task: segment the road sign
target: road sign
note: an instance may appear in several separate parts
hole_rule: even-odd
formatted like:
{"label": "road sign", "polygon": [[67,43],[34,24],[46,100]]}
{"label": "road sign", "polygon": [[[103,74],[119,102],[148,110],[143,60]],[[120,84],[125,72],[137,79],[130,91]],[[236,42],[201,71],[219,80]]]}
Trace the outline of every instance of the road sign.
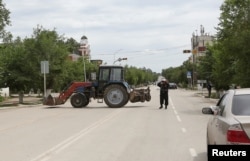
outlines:
{"label": "road sign", "polygon": [[205,80],[197,80],[197,84],[198,83],[204,84],[208,82]]}
{"label": "road sign", "polygon": [[187,71],[187,78],[191,78],[192,74],[191,71]]}
{"label": "road sign", "polygon": [[197,50],[195,49],[193,49],[192,52],[192,54],[197,54]]}
{"label": "road sign", "polygon": [[48,74],[49,72],[49,65],[48,61],[41,61],[41,73],[44,74]]}
{"label": "road sign", "polygon": [[202,47],[198,47],[198,51],[201,52],[205,52],[206,51],[206,47],[204,46],[200,46]]}

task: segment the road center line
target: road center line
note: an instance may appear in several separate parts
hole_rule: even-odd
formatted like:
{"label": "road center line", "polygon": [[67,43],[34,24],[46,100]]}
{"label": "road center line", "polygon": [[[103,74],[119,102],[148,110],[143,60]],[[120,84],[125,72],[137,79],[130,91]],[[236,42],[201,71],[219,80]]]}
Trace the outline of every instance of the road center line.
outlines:
{"label": "road center line", "polygon": [[176,115],[177,120],[180,122],[182,121],[179,115]]}
{"label": "road center line", "polygon": [[107,121],[110,120],[120,113],[122,110],[123,109],[120,109],[116,110],[110,114],[103,118],[98,121],[95,122],[89,126],[83,129],[79,132],[65,140],[48,150],[35,158],[30,161],[45,161],[49,160],[52,156],[53,155],[58,153],[66,148],[81,138],[88,133],[92,131]]}
{"label": "road center line", "polygon": [[171,106],[173,109],[175,114],[178,121],[181,122],[182,121],[179,115],[178,114],[178,113],[175,107],[171,98],[170,96],[169,99]]}
{"label": "road center line", "polygon": [[175,107],[172,101],[171,97],[169,97],[169,101],[172,108],[175,109]]}

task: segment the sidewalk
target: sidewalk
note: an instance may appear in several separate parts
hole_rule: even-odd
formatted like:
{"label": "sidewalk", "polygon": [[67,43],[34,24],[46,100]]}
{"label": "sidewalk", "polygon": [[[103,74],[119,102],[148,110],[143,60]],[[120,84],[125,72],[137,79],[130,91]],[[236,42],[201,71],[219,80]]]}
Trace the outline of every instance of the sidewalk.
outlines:
{"label": "sidewalk", "polygon": [[16,107],[20,105],[30,106],[31,105],[35,105],[42,104],[43,100],[43,98],[42,97],[32,96],[24,96],[23,99],[23,103],[20,103],[19,101],[19,97],[14,97],[8,98],[2,102],[0,102],[0,109],[6,107]]}
{"label": "sidewalk", "polygon": [[208,99],[214,103],[217,103],[219,99],[220,98],[208,98],[208,92],[206,91],[200,91],[196,90],[196,95],[197,95],[206,99]]}

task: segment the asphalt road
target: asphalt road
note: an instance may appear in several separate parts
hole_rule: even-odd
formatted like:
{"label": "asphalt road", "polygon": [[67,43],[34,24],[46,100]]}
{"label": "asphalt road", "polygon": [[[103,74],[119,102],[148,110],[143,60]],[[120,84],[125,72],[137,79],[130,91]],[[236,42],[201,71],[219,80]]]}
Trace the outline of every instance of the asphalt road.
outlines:
{"label": "asphalt road", "polygon": [[163,109],[159,110],[159,89],[155,86],[151,86],[152,101],[143,103],[128,103],[124,108],[109,108],[104,104],[98,104],[96,100],[92,100],[88,107],[79,109],[71,107],[69,102],[63,105],[52,107],[39,105],[30,107],[23,107],[4,109],[0,110],[0,161],[206,161],[206,124],[209,116],[201,114],[201,108],[207,106],[215,104],[211,100],[197,96],[195,91],[188,91],[180,89],[169,91],[170,104],[167,110]]}

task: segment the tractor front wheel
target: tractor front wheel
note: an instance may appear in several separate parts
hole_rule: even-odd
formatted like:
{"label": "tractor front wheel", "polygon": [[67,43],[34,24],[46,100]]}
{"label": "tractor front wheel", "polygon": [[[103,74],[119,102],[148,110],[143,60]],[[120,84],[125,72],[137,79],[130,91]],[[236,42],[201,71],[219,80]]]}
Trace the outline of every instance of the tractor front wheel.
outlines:
{"label": "tractor front wheel", "polygon": [[75,108],[80,108],[85,107],[89,104],[89,100],[86,96],[85,94],[81,93],[77,93],[72,96],[70,102],[71,100],[71,105]]}
{"label": "tractor front wheel", "polygon": [[106,88],[104,92],[104,100],[107,105],[112,108],[116,108],[121,107],[127,104],[129,97],[129,95],[124,87],[120,85],[116,84],[112,85],[111,85]]}

